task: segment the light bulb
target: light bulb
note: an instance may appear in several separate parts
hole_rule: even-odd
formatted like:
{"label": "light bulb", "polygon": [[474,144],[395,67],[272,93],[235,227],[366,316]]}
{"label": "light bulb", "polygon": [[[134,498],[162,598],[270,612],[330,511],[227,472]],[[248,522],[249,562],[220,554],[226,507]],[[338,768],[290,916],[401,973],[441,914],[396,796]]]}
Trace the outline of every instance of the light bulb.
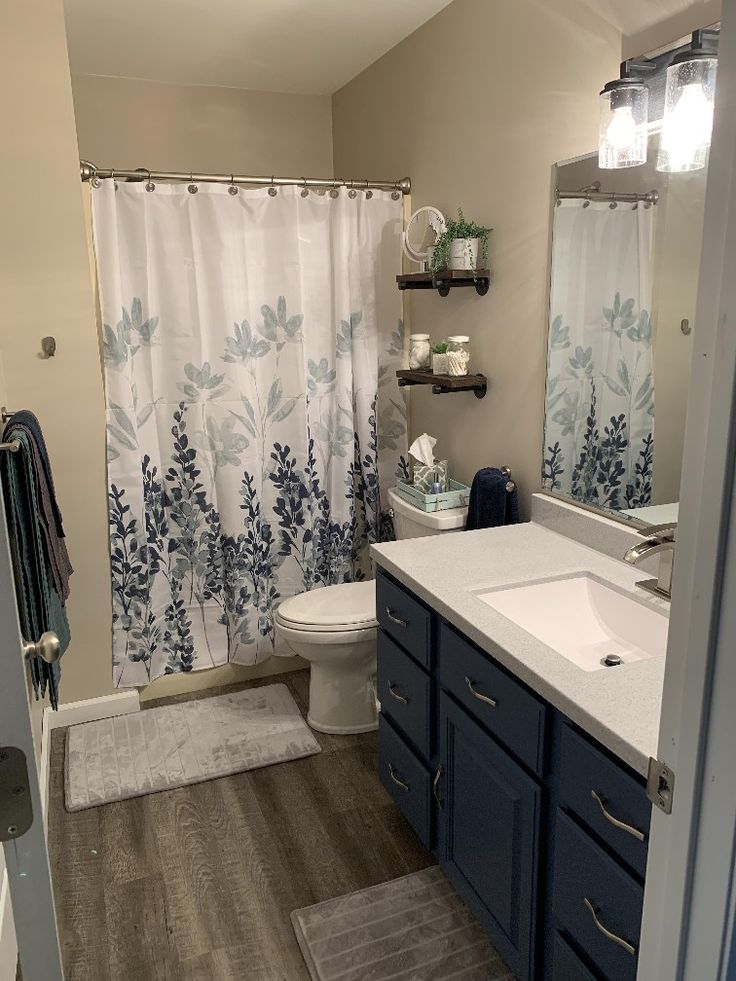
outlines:
{"label": "light bulb", "polygon": [[613,117],[607,128],[606,136],[614,151],[620,152],[628,147],[634,142],[636,135],[636,124],[630,106],[623,106],[613,110]]}

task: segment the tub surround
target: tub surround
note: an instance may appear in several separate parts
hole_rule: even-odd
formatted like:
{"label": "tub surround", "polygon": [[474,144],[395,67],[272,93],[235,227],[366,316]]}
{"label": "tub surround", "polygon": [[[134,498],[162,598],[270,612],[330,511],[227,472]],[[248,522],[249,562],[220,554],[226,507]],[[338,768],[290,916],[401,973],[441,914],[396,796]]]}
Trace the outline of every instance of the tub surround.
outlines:
{"label": "tub surround", "polygon": [[668,611],[668,603],[645,594],[634,585],[642,576],[640,567],[636,569],[533,521],[527,524],[432,538],[400,541],[373,546],[371,555],[378,564],[488,654],[640,774],[646,776],[649,757],[656,755],[664,673],[664,658],[655,658],[591,672],[579,668],[484,603],[475,593],[480,590],[588,572],[648,604]]}

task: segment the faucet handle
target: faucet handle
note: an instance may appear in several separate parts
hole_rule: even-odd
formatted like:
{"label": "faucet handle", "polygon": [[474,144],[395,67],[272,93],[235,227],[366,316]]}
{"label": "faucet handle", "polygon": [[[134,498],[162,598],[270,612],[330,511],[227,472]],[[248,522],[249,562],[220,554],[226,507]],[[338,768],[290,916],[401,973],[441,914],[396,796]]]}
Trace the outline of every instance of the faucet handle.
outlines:
{"label": "faucet handle", "polygon": [[676,541],[677,522],[669,522],[656,525],[651,525],[639,530],[639,534],[646,538],[658,538],[662,541]]}

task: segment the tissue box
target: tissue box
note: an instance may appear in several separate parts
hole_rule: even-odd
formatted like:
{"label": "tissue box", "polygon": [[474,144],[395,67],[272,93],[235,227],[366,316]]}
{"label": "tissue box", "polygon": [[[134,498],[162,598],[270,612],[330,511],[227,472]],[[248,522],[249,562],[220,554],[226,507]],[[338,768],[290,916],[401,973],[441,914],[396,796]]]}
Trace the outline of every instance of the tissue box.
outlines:
{"label": "tissue box", "polygon": [[440,481],[444,492],[448,487],[449,479],[449,469],[447,460],[441,461],[437,461],[431,466],[427,466],[423,464],[414,463],[412,472],[413,476],[413,486],[422,493],[429,494],[435,481]]}

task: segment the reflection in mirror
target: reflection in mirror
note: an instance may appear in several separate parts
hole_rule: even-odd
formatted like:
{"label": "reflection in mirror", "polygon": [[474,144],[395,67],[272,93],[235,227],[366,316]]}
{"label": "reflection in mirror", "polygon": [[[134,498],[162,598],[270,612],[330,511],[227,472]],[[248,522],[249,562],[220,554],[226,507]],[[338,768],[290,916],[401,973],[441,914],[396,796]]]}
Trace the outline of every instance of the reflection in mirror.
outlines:
{"label": "reflection in mirror", "polygon": [[597,153],[555,168],[556,203],[553,222],[543,472],[544,489],[620,516],[654,524],[676,521],[704,208],[707,169],[669,175],[656,170],[659,134],[650,135],[647,165],[620,170],[598,170]]}

